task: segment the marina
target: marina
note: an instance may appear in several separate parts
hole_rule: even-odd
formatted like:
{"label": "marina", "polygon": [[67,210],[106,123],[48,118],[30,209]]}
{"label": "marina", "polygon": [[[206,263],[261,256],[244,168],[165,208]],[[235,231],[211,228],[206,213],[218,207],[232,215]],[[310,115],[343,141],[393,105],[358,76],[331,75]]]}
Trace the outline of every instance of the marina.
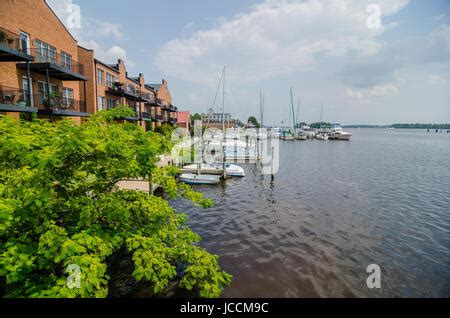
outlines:
{"label": "marina", "polygon": [[[246,178],[233,178],[218,186],[199,185],[193,187],[215,201],[215,206],[207,211],[191,207],[185,200],[173,200],[172,205],[189,216],[189,224],[203,237],[202,246],[220,256],[221,263],[234,277],[233,283],[224,292],[224,297],[447,297],[450,293],[449,269],[450,249],[450,216],[447,212],[450,205],[450,140],[448,134],[429,134],[424,130],[351,129],[353,136],[351,142],[280,142],[280,169],[274,180],[261,174],[258,164],[241,164],[246,172]],[[378,263],[383,269],[383,289],[371,290],[365,287],[367,264]],[[133,290],[133,296],[145,296],[145,290]],[[414,150],[420,144],[421,152]]]}

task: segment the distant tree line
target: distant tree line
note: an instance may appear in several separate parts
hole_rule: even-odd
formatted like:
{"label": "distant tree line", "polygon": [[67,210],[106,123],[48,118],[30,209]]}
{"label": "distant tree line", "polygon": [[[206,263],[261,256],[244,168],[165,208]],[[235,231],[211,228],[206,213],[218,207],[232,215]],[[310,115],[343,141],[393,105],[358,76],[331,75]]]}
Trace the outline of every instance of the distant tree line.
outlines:
{"label": "distant tree line", "polygon": [[311,123],[309,126],[312,128],[318,129],[321,128],[331,128],[331,123],[325,122],[314,122],[316,123]]}
{"label": "distant tree line", "polygon": [[413,124],[393,124],[392,127],[398,129],[450,129],[450,125],[449,123],[445,124],[428,124],[420,123],[417,123]]}

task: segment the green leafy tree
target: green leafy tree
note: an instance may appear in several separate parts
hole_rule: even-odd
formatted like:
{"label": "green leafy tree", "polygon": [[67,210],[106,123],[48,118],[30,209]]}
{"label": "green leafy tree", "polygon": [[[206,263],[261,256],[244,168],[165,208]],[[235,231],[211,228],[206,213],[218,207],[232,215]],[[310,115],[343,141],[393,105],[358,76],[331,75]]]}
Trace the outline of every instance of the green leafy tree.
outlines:
{"label": "green leafy tree", "polygon": [[256,128],[260,128],[260,125],[257,120],[254,116],[253,116],[249,117],[249,118],[247,122],[253,124]]}
{"label": "green leafy tree", "polygon": [[[79,126],[67,121],[52,123],[41,121],[26,122],[0,116],[0,295],[7,297],[108,297],[111,260],[122,254],[132,260],[134,280],[146,283],[156,295],[175,282],[178,287],[203,297],[218,297],[225,286],[230,283],[231,277],[220,268],[217,256],[210,254],[199,246],[200,237],[187,227],[185,215],[177,213],[165,199],[140,192],[120,190],[116,185],[119,180],[134,178],[145,178],[164,187],[168,198],[182,196],[199,206],[210,207],[212,202],[182,183],[178,185],[174,176],[178,172],[172,167],[158,168],[158,155],[168,152],[172,146],[165,136],[151,132],[144,132],[136,125],[116,122],[121,118],[127,117],[130,110],[122,108],[98,113]],[[70,279],[75,274],[79,284],[72,285]]]}
{"label": "green leafy tree", "polygon": [[317,129],[322,128],[329,128],[331,127],[331,123],[323,122],[316,122],[309,125],[311,126],[309,127]]}

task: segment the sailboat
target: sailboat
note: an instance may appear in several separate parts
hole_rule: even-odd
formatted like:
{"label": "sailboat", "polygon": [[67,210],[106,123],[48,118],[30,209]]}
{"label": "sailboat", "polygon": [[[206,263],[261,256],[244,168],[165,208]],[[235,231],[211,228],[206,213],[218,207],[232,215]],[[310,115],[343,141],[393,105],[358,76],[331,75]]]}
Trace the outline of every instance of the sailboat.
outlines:
{"label": "sailboat", "polygon": [[290,90],[291,105],[290,106],[290,114],[292,114],[292,121],[293,127],[284,129],[281,136],[281,139],[286,140],[292,141],[296,139],[295,136],[295,116],[293,106],[293,98],[292,87]]}
{"label": "sailboat", "polygon": [[[303,127],[300,127],[299,119],[300,107],[300,97],[299,99],[297,109],[297,114],[295,123],[294,128],[295,135],[295,139],[300,140],[307,140],[307,136],[302,128]],[[292,101],[292,106],[293,104],[293,99]],[[292,99],[292,96],[291,97]]]}
{"label": "sailboat", "polygon": [[330,139],[329,138],[328,134],[322,129],[323,113],[323,105],[322,103],[321,113],[321,117],[320,121],[321,125],[317,134],[316,135],[316,139],[325,141],[326,140]]}
{"label": "sailboat", "polygon": [[[226,68],[224,65],[223,73],[221,78],[223,94],[222,117],[222,131],[219,135],[220,140],[215,139],[213,135],[208,142],[209,144],[218,143],[225,152],[223,155],[221,163],[209,164],[199,163],[185,166],[182,170],[184,173],[178,178],[182,181],[189,184],[215,184],[219,183],[221,174],[225,178],[227,176],[244,177],[245,173],[243,168],[237,165],[231,164],[227,164],[226,160],[227,156],[233,157],[238,154],[234,153],[235,149],[241,149],[233,146],[237,144],[233,141],[227,142],[227,138],[225,126],[225,82]],[[196,171],[198,173],[191,173]],[[218,90],[220,89],[220,84]]]}

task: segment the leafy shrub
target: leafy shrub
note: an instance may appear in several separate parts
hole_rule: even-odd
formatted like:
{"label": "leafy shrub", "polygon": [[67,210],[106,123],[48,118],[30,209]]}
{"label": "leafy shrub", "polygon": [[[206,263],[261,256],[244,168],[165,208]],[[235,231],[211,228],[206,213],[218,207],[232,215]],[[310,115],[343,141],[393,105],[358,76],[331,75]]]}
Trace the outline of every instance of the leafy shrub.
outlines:
{"label": "leafy shrub", "polygon": [[[0,283],[5,297],[108,297],[108,274],[109,258],[125,248],[131,254],[134,265],[133,277],[138,281],[145,281],[156,294],[160,292],[178,277],[178,287],[190,290],[203,297],[218,297],[231,280],[231,276],[224,272],[218,264],[218,257],[210,254],[198,245],[200,237],[186,226],[186,216],[175,212],[165,199],[139,192],[119,190],[116,185],[119,180],[134,178],[145,178],[164,186],[168,197],[184,196],[198,206],[209,207],[213,203],[185,185],[178,185],[174,177],[177,171],[173,167],[157,168],[158,155],[169,152],[172,145],[166,137],[156,133],[144,132],[136,125],[116,123],[115,119],[124,117],[123,110],[99,112],[79,127],[68,120],[53,123],[37,120],[30,122],[20,121],[4,116],[0,117]],[[79,286],[73,288],[68,283],[70,265],[79,266]],[[184,268],[180,274],[177,268]]]}

